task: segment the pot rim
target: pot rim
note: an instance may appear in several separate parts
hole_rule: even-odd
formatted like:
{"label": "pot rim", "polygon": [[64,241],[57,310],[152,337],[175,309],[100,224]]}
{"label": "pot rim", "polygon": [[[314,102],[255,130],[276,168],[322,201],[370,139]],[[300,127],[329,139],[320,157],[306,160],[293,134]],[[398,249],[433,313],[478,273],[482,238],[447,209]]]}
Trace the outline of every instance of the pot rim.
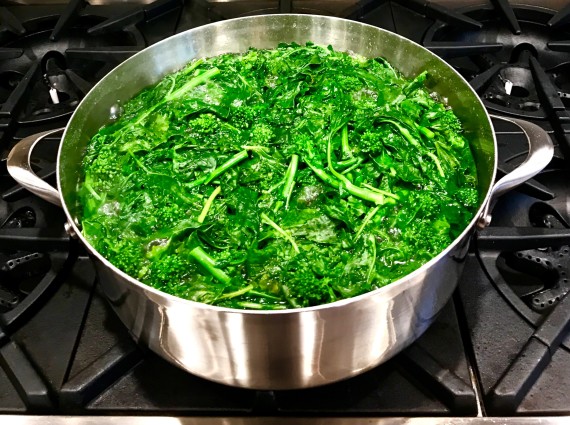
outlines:
{"label": "pot rim", "polygon": [[460,234],[440,253],[414,271],[384,286],[369,292],[353,297],[315,306],[298,308],[289,308],[282,310],[243,310],[217,306],[181,298],[156,289],[127,274],[115,266],[99,253],[84,237],[75,220],[72,216],[62,195],[60,172],[61,154],[66,138],[69,124],[65,128],[58,151],[56,172],[57,188],[61,199],[61,203],[69,224],[71,233],[75,233],[91,254],[95,257],[106,267],[143,291],[147,291],[155,297],[163,298],[170,303],[223,313],[255,315],[265,316],[301,314],[311,312],[317,312],[321,310],[342,308],[357,303],[361,300],[383,294],[394,294],[404,291],[408,282],[429,269],[442,258],[446,256],[474,230],[478,220],[485,211],[490,199],[498,165],[496,135],[492,125],[491,118],[479,96],[464,78],[452,67],[436,55],[421,45],[407,38],[388,30],[371,25],[342,18],[310,14],[292,14],[272,14],[243,17],[212,23],[187,30],[160,41],[142,50],[117,66],[98,82],[84,98],[72,114],[69,122],[73,120],[85,101],[97,91],[98,86],[103,85],[109,79],[126,63],[138,55],[144,54],[151,49],[160,49],[163,44],[167,44],[174,38],[198,31],[207,26],[224,26],[227,21],[243,21],[245,26],[248,21],[271,17],[290,16],[307,18],[328,21],[346,21],[352,24],[370,27],[377,31],[388,33],[392,36],[399,38],[428,53],[437,61],[443,63],[449,71],[455,73],[464,84],[464,88],[468,88],[485,114],[487,124],[491,130],[494,156],[492,175],[484,197],[470,222]]}

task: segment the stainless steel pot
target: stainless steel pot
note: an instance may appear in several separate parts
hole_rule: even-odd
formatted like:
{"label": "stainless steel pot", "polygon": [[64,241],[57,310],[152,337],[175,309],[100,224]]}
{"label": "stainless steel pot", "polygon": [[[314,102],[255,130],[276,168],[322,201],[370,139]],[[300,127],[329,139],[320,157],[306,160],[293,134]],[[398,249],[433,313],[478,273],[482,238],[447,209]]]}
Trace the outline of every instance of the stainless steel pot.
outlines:
{"label": "stainless steel pot", "polygon": [[[392,357],[421,335],[433,321],[454,290],[461,272],[470,236],[476,227],[489,225],[489,207],[500,194],[533,176],[549,163],[553,149],[548,135],[537,126],[515,119],[508,120],[522,127],[530,142],[529,158],[521,167],[492,186],[496,173],[497,147],[489,116],[476,94],[459,74],[428,50],[398,35],[372,26],[336,18],[304,15],[271,15],[236,19],[208,25],[173,36],[142,51],[117,67],[95,86],[78,107],[64,132],[58,156],[56,190],[33,175],[29,162],[32,147],[50,132],[26,138],[15,147],[8,158],[8,171],[17,181],[44,199],[62,206],[68,219],[68,231],[79,238],[90,252],[98,270],[101,285],[112,306],[137,341],[147,346],[167,360],[196,375],[228,385],[260,389],[290,389],[322,385],[350,377],[370,369]],[[76,190],[81,175],[80,166],[86,145],[93,134],[109,121],[110,109],[195,58],[245,50],[249,47],[273,48],[280,42],[294,42],[302,44],[307,41],[334,46],[337,50],[352,51],[368,57],[383,56],[409,77],[428,69],[430,89],[445,97],[464,124],[465,133],[471,143],[477,166],[481,197],[479,211],[464,231],[446,250],[416,271],[387,286],[364,295],[322,306],[282,311],[244,311],[217,307],[180,299],[149,287],[120,271],[99,254],[82,236],[77,219],[79,212]]]}

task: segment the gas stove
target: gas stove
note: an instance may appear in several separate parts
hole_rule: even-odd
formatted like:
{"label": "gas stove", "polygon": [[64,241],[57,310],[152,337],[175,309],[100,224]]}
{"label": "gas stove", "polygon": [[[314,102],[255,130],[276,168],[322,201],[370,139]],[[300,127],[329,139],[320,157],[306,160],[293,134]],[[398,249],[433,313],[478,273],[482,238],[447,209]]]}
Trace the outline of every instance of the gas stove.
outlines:
{"label": "gas stove", "polygon": [[[570,7],[513,6],[498,0],[482,4],[455,2],[340,0],[256,1],[160,0],[144,4],[132,3],[98,4],[72,0],[66,4],[0,7],[0,195],[0,418],[20,423],[73,421],[77,415],[97,423],[164,421],[173,416],[181,423],[280,423],[295,417],[298,423],[404,423],[485,423],[500,417],[504,423],[556,422],[570,413],[570,297],[570,216],[568,163],[570,144]],[[474,238],[458,290],[435,322],[419,340],[392,360],[360,376],[324,387],[292,391],[260,391],[232,388],[190,376],[135,343],[102,296],[92,263],[79,243],[65,235],[63,211],[23,190],[7,175],[5,157],[14,143],[31,134],[64,126],[78,103],[94,84],[117,64],[143,48],[180,31],[215,21],[254,14],[290,12],[325,14],[357,20],[400,33],[432,50],[453,65],[480,95],[490,113],[527,119],[548,130],[555,145],[555,156],[545,171],[501,199],[493,211],[493,223]],[[499,147],[499,174],[508,173],[523,161],[528,150],[525,137],[519,128],[500,120],[494,121]],[[53,185],[58,137],[51,137],[34,151],[33,162],[36,172]]]}

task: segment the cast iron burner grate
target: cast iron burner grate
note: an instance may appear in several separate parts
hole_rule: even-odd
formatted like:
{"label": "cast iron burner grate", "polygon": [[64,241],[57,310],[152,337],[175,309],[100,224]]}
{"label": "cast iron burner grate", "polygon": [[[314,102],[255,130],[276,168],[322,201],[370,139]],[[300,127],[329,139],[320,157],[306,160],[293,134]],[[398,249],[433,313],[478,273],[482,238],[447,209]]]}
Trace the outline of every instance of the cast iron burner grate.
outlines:
{"label": "cast iron burner grate", "polygon": [[233,18],[268,14],[287,13],[315,14],[333,16],[345,16],[360,3],[356,0],[350,0],[339,2],[330,2],[315,0],[303,1],[303,2],[291,0],[249,0],[237,2],[231,2],[216,0],[200,0],[206,5],[208,17],[210,21],[216,21]]}
{"label": "cast iron burner grate", "polygon": [[[492,7],[480,9],[465,9],[464,14],[482,23],[481,30],[468,30],[455,28],[438,21],[428,29],[423,40],[424,46],[446,59],[451,64],[468,80],[481,97],[489,110],[524,118],[546,119],[552,113],[552,101],[549,97],[552,91],[565,107],[570,105],[567,78],[565,72],[568,65],[568,56],[563,49],[555,47],[570,37],[570,31],[558,28],[553,29],[549,24],[555,16],[553,12],[540,8],[524,7],[520,6],[512,9],[506,4],[507,12]],[[505,18],[509,22],[509,26],[504,25]]]}
{"label": "cast iron burner grate", "polygon": [[[0,45],[6,48],[21,51],[21,55],[0,62],[0,80],[5,82],[2,85],[2,105],[1,116],[17,120],[18,125],[32,125],[56,120],[70,115],[83,97],[97,81],[128,56],[144,47],[144,39],[136,29],[92,37],[87,31],[92,27],[104,21],[104,17],[90,16],[81,16],[74,20],[68,32],[58,36],[56,40],[51,40],[52,29],[59,22],[56,15],[21,22],[26,33],[16,35],[7,30],[0,32]],[[113,60],[107,55],[97,55],[92,52],[92,48],[114,47],[124,45],[123,51],[113,56]]]}
{"label": "cast iron burner grate", "polygon": [[[493,225],[479,233],[477,240],[477,253],[483,269],[501,297],[494,299],[492,303],[502,303],[511,307],[504,312],[488,318],[480,326],[470,323],[475,354],[485,396],[487,412],[497,415],[520,413],[538,407],[533,405],[532,398],[538,388],[544,388],[544,380],[553,379],[549,368],[567,356],[570,348],[570,339],[567,334],[570,329],[570,282],[570,229],[568,225],[570,218],[566,202],[570,193],[567,186],[568,172],[565,166],[558,161],[559,167],[551,166],[537,178],[537,182],[550,190],[554,196],[550,199],[540,200],[527,194],[514,192],[506,195],[497,205]],[[510,353],[503,366],[499,367],[501,355],[496,355],[494,361],[489,346],[493,346],[491,335],[504,341],[503,350]],[[469,288],[464,285],[461,289],[465,307],[468,313],[468,321],[473,319],[473,302],[465,300],[479,290],[475,285]],[[509,330],[499,330],[496,326],[506,326],[498,317],[513,315],[508,321],[507,328],[519,328],[516,339],[506,336]],[[554,398],[555,405],[564,405],[566,397]],[[488,296],[479,293],[478,303]],[[557,379],[564,380],[565,374],[559,375]],[[483,314],[480,306],[477,314]],[[489,336],[484,336],[485,329]]]}
{"label": "cast iron burner grate", "polygon": [[51,128],[63,126],[80,101],[100,79],[121,62],[148,45],[174,33],[177,26],[182,4],[182,0],[158,0],[146,5],[122,6],[93,6],[82,0],[71,0],[66,6],[0,7],[0,15],[3,24],[0,30],[0,140],[18,139]]}
{"label": "cast iron burner grate", "polygon": [[[70,241],[63,230],[64,216],[60,209],[30,194],[15,183],[7,173],[5,160],[0,165],[0,326],[8,331],[17,327],[17,323],[40,307],[48,293],[57,289],[58,278],[70,256]],[[52,158],[58,141],[54,140],[40,148],[33,160],[35,171],[52,182],[55,168],[54,163],[41,158]]]}

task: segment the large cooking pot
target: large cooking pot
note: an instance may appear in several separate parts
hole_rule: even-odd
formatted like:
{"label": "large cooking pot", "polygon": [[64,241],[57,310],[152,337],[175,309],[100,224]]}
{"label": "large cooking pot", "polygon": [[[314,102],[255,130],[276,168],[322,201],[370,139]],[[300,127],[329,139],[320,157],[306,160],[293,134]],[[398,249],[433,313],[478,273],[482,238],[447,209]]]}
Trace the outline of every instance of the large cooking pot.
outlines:
{"label": "large cooking pot", "polygon": [[[208,25],[184,32],[149,47],[118,66],[97,84],[79,105],[64,132],[58,155],[57,174],[58,192],[32,174],[29,160],[32,147],[50,131],[21,140],[8,157],[8,171],[21,184],[44,199],[62,206],[68,219],[67,230],[82,241],[91,254],[97,269],[101,286],[111,305],[136,340],[183,369],[207,379],[234,386],[262,389],[289,389],[317,386],[350,377],[370,369],[392,357],[420,336],[433,321],[454,290],[461,272],[470,236],[477,226],[489,225],[489,205],[503,192],[538,173],[551,160],[553,148],[548,135],[535,125],[515,119],[508,120],[520,126],[530,139],[530,153],[526,163],[492,187],[496,172],[497,146],[489,116],[476,94],[459,74],[431,52],[403,37],[369,25],[331,17],[300,15],[270,15],[235,19]],[[140,91],[195,58],[230,52],[244,52],[248,47],[275,48],[279,42],[295,42],[302,44],[308,41],[332,46],[339,51],[352,51],[367,57],[383,56],[407,76],[414,76],[425,70],[429,71],[428,86],[447,100],[462,121],[476,161],[479,183],[480,205],[474,218],[457,239],[436,257],[412,273],[387,286],[363,295],[321,306],[280,311],[246,311],[212,306],[181,299],[149,287],[120,271],[96,251],[83,237],[77,218],[80,212],[76,191],[81,175],[81,163],[88,141],[101,127],[110,121],[110,111]]]}

